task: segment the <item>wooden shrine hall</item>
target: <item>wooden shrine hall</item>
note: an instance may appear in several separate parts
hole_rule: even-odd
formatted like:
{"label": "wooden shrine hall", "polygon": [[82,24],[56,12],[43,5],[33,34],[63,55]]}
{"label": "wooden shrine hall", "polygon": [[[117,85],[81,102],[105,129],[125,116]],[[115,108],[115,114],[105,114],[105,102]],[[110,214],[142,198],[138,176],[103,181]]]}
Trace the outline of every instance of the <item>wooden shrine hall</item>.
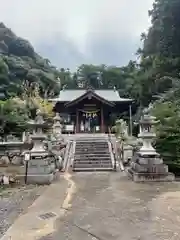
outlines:
{"label": "wooden shrine hall", "polygon": [[86,88],[88,89],[75,89],[71,90],[69,89],[65,89],[61,90],[58,98],[48,100],[54,103],[54,111],[59,113],[62,119],[64,127],[63,132],[80,133],[86,133],[99,132],[104,133],[108,132],[108,127],[114,125],[113,119],[113,115],[116,116],[125,111],[130,113],[131,109],[132,99],[121,98],[117,90],[115,89],[104,90],[100,89]]}

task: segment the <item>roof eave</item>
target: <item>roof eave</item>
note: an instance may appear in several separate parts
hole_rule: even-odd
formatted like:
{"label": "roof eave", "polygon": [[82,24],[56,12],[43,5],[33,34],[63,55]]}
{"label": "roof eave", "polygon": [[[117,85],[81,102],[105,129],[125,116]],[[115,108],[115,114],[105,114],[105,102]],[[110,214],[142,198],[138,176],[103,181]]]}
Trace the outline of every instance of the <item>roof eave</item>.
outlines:
{"label": "roof eave", "polygon": [[112,101],[116,103],[127,102],[133,102],[135,100],[131,99],[119,99],[121,100],[114,101]]}
{"label": "roof eave", "polygon": [[116,106],[114,105],[116,104],[111,101],[109,101],[101,97],[95,93],[93,92],[87,92],[78,98],[66,103],[65,104],[66,107],[72,106],[74,104],[79,102],[87,97],[88,97],[88,96],[90,93],[92,98],[94,96],[96,99],[101,101],[107,104],[108,105],[113,106],[111,107]]}

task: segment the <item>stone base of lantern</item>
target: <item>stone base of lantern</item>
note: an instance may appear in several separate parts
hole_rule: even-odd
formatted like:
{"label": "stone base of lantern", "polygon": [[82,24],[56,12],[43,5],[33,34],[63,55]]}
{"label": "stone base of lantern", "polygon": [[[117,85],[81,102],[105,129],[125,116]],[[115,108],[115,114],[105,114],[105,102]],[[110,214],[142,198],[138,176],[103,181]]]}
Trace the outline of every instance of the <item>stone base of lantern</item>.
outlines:
{"label": "stone base of lantern", "polygon": [[41,154],[36,153],[32,153],[30,161],[28,162],[27,179],[27,184],[49,184],[53,182],[57,177],[58,173],[57,166],[56,168],[54,157],[49,155],[44,154],[44,156],[42,153],[42,156],[38,156]]}
{"label": "stone base of lantern", "polygon": [[31,184],[44,185],[48,185],[52,183],[55,179],[55,174],[53,173],[51,173],[47,175],[44,174],[40,175],[41,174],[35,175],[28,175],[27,180],[27,184]]}
{"label": "stone base of lantern", "polygon": [[176,179],[175,178],[174,174],[170,173],[169,173],[167,165],[163,163],[163,161],[159,156],[158,154],[151,155],[149,154],[144,154],[138,153],[136,156],[136,157],[132,163],[131,162],[131,167],[132,168],[128,169],[128,174],[133,181],[138,182],[158,182],[173,181]]}
{"label": "stone base of lantern", "polygon": [[132,169],[129,169],[128,172],[129,177],[135,182],[171,182],[175,180],[175,178],[174,174],[170,173],[165,174],[153,173],[140,173],[136,172]]}

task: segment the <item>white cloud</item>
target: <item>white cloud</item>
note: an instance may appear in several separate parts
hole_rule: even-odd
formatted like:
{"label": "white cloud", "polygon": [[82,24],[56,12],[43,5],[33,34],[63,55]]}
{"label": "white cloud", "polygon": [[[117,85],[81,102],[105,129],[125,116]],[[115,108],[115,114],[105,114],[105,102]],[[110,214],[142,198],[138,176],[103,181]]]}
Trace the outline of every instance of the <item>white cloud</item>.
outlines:
{"label": "white cloud", "polygon": [[[29,39],[36,49],[47,56],[50,55],[52,62],[55,60],[56,64],[63,64],[63,59],[59,56],[55,56],[56,52],[61,55],[62,47],[65,54],[66,62],[68,65],[68,58],[72,58],[72,47],[75,55],[83,55],[83,57],[77,58],[73,56],[74,61],[73,63],[69,60],[71,66],[80,64],[82,59],[87,62],[97,62],[98,49],[96,47],[96,56],[93,56],[93,44],[97,45],[97,41],[102,41],[103,46],[103,39],[108,42],[104,51],[108,53],[110,52],[107,48],[114,44],[115,41],[120,43],[115,46],[121,49],[128,41],[128,48],[135,52],[137,49],[133,49],[139,40],[140,33],[146,29],[148,25],[148,9],[151,8],[153,0],[83,0],[0,0],[1,10],[1,20],[19,36]],[[54,55],[50,54],[47,46],[53,47],[54,51]],[[125,59],[131,58],[128,52]],[[68,52],[68,48],[71,48],[70,52]],[[107,59],[103,60],[107,63]]]}

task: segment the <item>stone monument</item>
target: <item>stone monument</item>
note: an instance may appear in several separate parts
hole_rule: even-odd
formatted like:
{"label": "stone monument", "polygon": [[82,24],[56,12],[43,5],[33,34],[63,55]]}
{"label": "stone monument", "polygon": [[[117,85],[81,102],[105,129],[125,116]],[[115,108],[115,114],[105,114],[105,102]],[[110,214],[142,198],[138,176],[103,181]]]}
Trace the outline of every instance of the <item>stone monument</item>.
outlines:
{"label": "stone monument", "polygon": [[33,147],[30,151],[29,154],[29,158],[27,170],[27,183],[36,184],[49,184],[55,179],[57,171],[56,161],[56,157],[55,156],[52,152],[47,149],[47,146],[45,146],[45,141],[47,138],[43,131],[49,127],[47,123],[45,122],[41,113],[40,110],[38,110],[34,121],[31,121],[27,124],[33,129],[33,133],[31,137],[33,143]]}
{"label": "stone monument", "polygon": [[149,114],[149,110],[148,109],[144,111],[144,114],[140,121],[141,131],[138,136],[138,137],[142,139],[142,147],[135,153],[133,157],[133,161],[131,162],[131,166],[128,172],[130,176],[135,182],[152,181],[172,181],[174,180],[174,176],[173,174],[168,172],[168,166],[163,163],[163,160],[152,145],[152,142],[156,136],[156,135],[154,131],[154,126],[157,122],[154,117]]}

